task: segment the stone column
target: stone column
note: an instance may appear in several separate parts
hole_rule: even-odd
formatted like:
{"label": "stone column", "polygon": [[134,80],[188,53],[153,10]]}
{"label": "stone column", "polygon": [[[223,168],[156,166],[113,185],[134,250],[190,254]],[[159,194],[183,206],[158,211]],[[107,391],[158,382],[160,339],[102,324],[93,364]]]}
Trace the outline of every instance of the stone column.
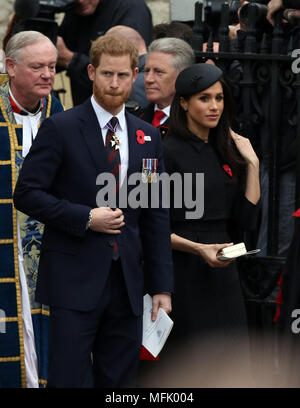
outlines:
{"label": "stone column", "polygon": [[0,0],[0,49],[2,49],[2,42],[6,32],[8,24],[10,21],[13,14],[13,8],[14,0]]}
{"label": "stone column", "polygon": [[170,21],[170,0],[146,0],[146,2],[152,13],[153,22],[153,26],[154,25],[162,23],[169,23]]}

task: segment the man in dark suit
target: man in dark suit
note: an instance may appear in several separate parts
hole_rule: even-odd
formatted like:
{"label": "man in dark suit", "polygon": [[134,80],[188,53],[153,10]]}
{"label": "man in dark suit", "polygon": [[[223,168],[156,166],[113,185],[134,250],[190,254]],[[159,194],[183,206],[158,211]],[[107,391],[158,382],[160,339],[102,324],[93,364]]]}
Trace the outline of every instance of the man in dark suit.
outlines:
{"label": "man in dark suit", "polygon": [[[122,387],[132,385],[137,369],[142,337],[143,289],[143,260],[149,281],[148,286],[153,302],[152,318],[156,319],[158,308],[162,307],[168,313],[171,309],[170,293],[173,289],[173,284],[168,210],[161,208],[123,208],[97,207],[96,200],[99,189],[96,184],[99,175],[107,174],[115,176],[114,192],[119,196],[119,184],[122,188],[127,181],[126,176],[141,172],[143,159],[157,159],[157,173],[163,171],[162,149],[159,132],[150,125],[126,112],[124,106],[137,73],[138,51],[124,36],[106,35],[96,40],[92,45],[88,70],[93,86],[93,96],[85,103],[45,121],[25,161],[15,190],[14,197],[16,207],[45,223],[39,270],[36,298],[49,305],[51,322],[50,343],[51,350],[48,387]],[[128,196],[133,187],[128,185]]]}
{"label": "man in dark suit", "polygon": [[170,113],[170,109],[173,98],[175,94],[175,82],[178,75],[185,68],[194,63],[194,52],[190,45],[182,39],[169,37],[155,40],[150,44],[144,70],[144,80],[146,95],[147,99],[150,103],[139,116],[144,120],[156,127],[160,130],[162,137],[168,132],[168,124]]}

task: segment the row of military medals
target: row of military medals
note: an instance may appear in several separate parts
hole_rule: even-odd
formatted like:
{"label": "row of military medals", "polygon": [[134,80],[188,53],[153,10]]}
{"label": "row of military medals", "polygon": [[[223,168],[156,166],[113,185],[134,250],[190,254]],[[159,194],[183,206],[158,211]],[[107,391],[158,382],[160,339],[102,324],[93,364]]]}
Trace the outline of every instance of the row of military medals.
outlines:
{"label": "row of military medals", "polygon": [[[143,159],[142,164],[142,181],[145,183],[157,182],[157,176],[156,172],[157,168],[157,159],[153,159],[149,158],[147,159]],[[112,132],[113,133],[112,138],[110,142],[111,143],[111,147],[115,149],[115,150],[119,150],[119,147],[120,143],[118,137],[117,139],[116,131],[118,127],[118,122],[114,128],[113,128],[109,122],[107,126]]]}
{"label": "row of military medals", "polygon": [[145,183],[156,183],[157,181],[157,164],[158,160],[155,158],[145,158],[143,159],[142,160],[142,181]]}

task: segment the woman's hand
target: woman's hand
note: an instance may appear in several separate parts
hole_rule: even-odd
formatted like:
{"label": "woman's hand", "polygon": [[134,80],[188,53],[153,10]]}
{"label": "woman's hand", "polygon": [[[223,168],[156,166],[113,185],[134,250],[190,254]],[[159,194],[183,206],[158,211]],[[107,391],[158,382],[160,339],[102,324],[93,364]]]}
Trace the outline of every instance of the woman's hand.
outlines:
{"label": "woman's hand", "polygon": [[231,129],[230,130],[231,136],[238,150],[248,165],[253,165],[254,167],[258,167],[259,165],[259,160],[253,148],[249,139],[242,136],[236,133]]}
{"label": "woman's hand", "polygon": [[225,260],[219,260],[216,255],[219,249],[233,245],[233,243],[211,244],[204,244],[192,241],[186,238],[184,238],[172,232],[171,237],[171,241],[173,250],[177,250],[193,254],[197,256],[201,256],[204,260],[210,267],[217,268],[225,267],[229,265],[234,259],[223,261]]}
{"label": "woman's hand", "polygon": [[260,198],[260,193],[259,170],[259,160],[249,140],[249,139],[239,135],[230,129],[232,139],[233,139],[236,146],[242,156],[245,160],[247,164],[247,175],[245,192],[245,196],[249,201],[255,205],[257,204]]}
{"label": "woman's hand", "polygon": [[228,266],[234,259],[223,261],[225,260],[219,260],[216,255],[219,249],[233,245],[232,243],[214,244],[204,244],[198,243],[200,244],[196,244],[195,251],[196,249],[196,254],[200,255],[209,266],[213,268],[224,267]]}

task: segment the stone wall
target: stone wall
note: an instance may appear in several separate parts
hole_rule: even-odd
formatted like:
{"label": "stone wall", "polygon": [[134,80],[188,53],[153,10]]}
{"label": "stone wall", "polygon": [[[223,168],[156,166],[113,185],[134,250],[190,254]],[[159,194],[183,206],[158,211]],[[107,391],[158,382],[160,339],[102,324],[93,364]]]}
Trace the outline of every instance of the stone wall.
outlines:
{"label": "stone wall", "polygon": [[0,0],[0,48],[2,48],[2,41],[6,32],[7,26],[13,14],[13,8],[14,0]]}
{"label": "stone wall", "polygon": [[162,23],[168,23],[170,20],[170,0],[145,0],[148,5],[152,13],[153,22],[153,26],[154,25]]}

